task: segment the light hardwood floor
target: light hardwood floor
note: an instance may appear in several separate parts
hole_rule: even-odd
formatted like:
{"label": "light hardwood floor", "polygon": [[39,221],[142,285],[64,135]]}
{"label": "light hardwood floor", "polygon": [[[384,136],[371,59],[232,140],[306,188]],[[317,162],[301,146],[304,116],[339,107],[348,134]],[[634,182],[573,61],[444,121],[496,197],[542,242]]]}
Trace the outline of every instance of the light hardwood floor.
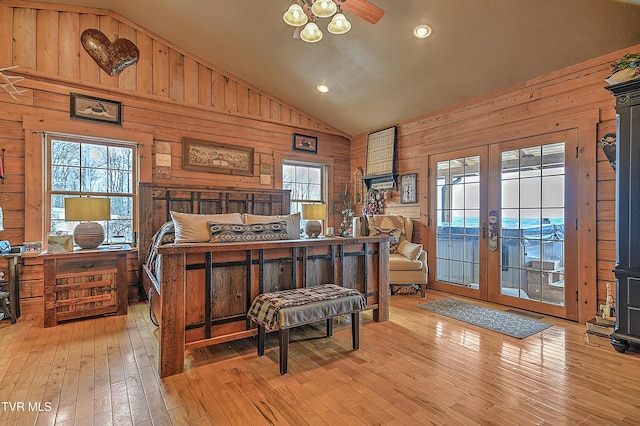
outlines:
{"label": "light hardwood floor", "polygon": [[158,329],[149,321],[148,308],[143,304],[130,306],[128,316],[99,318],[66,323],[44,330],[42,316],[22,317],[15,326],[4,320],[0,325],[0,425],[60,424],[65,425],[195,425],[326,424],[330,425],[417,424],[531,424],[640,425],[640,354],[617,354],[606,342],[600,346],[587,344],[583,325],[548,317],[543,319],[555,325],[531,337],[519,340],[472,326],[419,309],[417,305],[449,295],[429,290],[426,300],[416,296],[391,296],[391,321],[374,323],[369,312],[362,315],[360,351],[350,351],[350,327],[343,318],[337,322],[332,339],[322,338],[324,327],[309,326],[292,330],[288,376],[279,375],[276,333],[270,334],[265,357],[257,357],[254,338],[188,352],[185,373],[160,380],[156,374]]}

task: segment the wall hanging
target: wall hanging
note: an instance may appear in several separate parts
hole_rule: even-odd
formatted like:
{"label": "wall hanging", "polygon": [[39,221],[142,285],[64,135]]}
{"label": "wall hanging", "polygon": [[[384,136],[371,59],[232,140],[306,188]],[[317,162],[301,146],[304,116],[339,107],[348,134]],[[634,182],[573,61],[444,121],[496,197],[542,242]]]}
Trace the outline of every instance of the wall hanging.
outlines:
{"label": "wall hanging", "polygon": [[74,93],[70,93],[70,117],[116,124],[120,125],[122,120],[122,105],[121,102],[98,98]]}
{"label": "wall hanging", "polygon": [[305,151],[315,153],[317,153],[317,137],[303,135],[293,133],[293,150]]}
{"label": "wall hanging", "polygon": [[184,138],[183,143],[183,169],[189,169],[193,170],[226,174],[243,175],[253,176],[253,162],[254,152],[253,148],[242,147],[188,138]]}
{"label": "wall hanging", "polygon": [[367,143],[366,170],[364,179],[369,189],[386,190],[395,189],[396,185],[394,171],[394,158],[396,138],[396,126],[368,134]]}
{"label": "wall hanging", "polygon": [[5,71],[14,69],[20,66],[16,65],[12,66],[0,68],[0,88],[9,94],[15,100],[19,101],[18,95],[23,95],[28,89],[18,89],[15,84],[25,79],[21,76],[12,76],[4,74]]}
{"label": "wall hanging", "polygon": [[113,76],[119,73],[129,66],[137,62],[139,55],[139,50],[135,44],[130,40],[121,38],[111,42],[105,34],[96,29],[86,29],[81,36],[81,44],[85,50],[99,66],[103,70],[109,75]]}
{"label": "wall hanging", "polygon": [[607,159],[610,163],[615,172],[616,166],[616,133],[608,133],[601,138],[599,142],[602,149]]}

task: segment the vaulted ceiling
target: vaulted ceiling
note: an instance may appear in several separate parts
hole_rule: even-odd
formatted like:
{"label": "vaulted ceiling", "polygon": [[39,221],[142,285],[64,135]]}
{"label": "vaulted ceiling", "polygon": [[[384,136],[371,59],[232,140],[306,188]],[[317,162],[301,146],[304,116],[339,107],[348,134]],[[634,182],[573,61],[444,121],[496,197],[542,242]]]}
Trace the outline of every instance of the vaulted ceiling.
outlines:
{"label": "vaulted ceiling", "polygon": [[[344,13],[352,24],[351,32],[340,36],[330,34],[325,30],[328,19],[319,24],[326,36],[319,42],[311,45],[293,37],[293,29],[283,22],[282,16],[291,0],[57,0],[48,2],[110,9],[229,73],[351,135],[372,131],[593,58],[640,43],[640,5],[637,0],[625,2],[609,0],[368,0],[384,10],[386,15],[376,24],[370,24],[348,12]],[[413,36],[414,26],[428,23],[434,30],[430,38],[418,39]],[[317,84],[326,84],[331,90],[323,94],[316,90]]]}

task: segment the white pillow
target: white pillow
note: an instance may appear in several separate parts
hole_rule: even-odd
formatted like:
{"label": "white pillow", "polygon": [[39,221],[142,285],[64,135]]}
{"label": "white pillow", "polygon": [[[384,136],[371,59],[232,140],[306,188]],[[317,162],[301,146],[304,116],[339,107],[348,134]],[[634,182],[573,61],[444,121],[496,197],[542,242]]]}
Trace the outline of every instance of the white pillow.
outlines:
{"label": "white pillow", "polygon": [[300,239],[300,225],[301,215],[298,213],[287,215],[255,215],[246,213],[242,215],[243,222],[246,224],[267,223],[272,222],[282,221],[286,222],[287,233],[289,239]]}
{"label": "white pillow", "polygon": [[417,260],[423,250],[422,244],[412,243],[402,239],[398,245],[398,253],[407,258],[413,261]]}
{"label": "white pillow", "polygon": [[174,223],[175,231],[175,243],[208,242],[210,237],[208,222],[212,221],[221,223],[242,224],[242,217],[240,213],[218,214],[192,214],[170,211],[171,216]]}

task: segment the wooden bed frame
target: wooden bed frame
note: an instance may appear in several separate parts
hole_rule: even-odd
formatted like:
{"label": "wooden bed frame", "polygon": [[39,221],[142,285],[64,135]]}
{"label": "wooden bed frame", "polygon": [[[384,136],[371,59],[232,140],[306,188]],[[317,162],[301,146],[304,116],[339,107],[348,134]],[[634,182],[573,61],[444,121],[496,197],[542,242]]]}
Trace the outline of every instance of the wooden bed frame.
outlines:
{"label": "wooden bed frame", "polygon": [[[253,299],[261,293],[328,283],[334,283],[359,290],[367,299],[367,311],[372,309],[374,321],[386,321],[389,317],[389,242],[387,238],[374,237],[285,240],[276,242],[176,244],[163,245],[157,250],[161,257],[161,276],[158,280],[146,265],[142,265],[142,282],[145,294],[149,297],[152,311],[160,326],[159,373],[162,378],[183,372],[185,350],[255,336],[258,332],[257,326],[247,319],[246,315]],[[205,188],[145,187],[141,191],[141,217],[150,218],[140,230],[140,260],[144,261],[153,233],[166,221],[169,210],[193,213],[218,213],[287,214],[289,210],[289,191],[277,190],[263,191]]]}

